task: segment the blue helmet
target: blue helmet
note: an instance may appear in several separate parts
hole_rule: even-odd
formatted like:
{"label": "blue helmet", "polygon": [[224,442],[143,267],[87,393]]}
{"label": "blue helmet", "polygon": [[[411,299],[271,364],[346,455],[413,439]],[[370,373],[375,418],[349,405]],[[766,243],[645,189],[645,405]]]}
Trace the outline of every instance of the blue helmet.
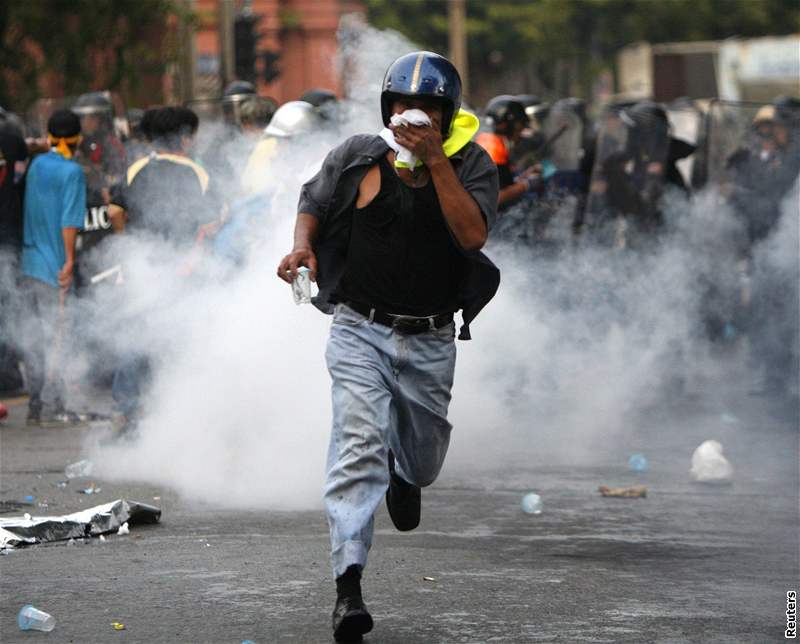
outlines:
{"label": "blue helmet", "polygon": [[429,97],[441,99],[443,104],[442,133],[446,137],[461,104],[461,79],[455,67],[449,60],[435,53],[426,51],[418,51],[401,56],[390,65],[383,80],[381,98],[381,111],[384,124],[388,126],[391,115],[392,95],[415,97]]}

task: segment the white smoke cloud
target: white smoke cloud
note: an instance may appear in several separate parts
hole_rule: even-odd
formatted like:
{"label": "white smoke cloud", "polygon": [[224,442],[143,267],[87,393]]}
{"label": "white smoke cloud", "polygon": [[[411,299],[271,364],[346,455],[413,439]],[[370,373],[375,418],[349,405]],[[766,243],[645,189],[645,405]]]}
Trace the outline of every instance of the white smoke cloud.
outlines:
{"label": "white smoke cloud", "polygon": [[[330,319],[309,306],[294,306],[289,287],[275,277],[275,267],[291,245],[296,197],[310,165],[317,163],[332,142],[314,140],[285,149],[274,168],[280,188],[252,234],[246,265],[232,273],[220,262],[206,257],[193,277],[183,277],[181,268],[192,258],[150,242],[121,239],[109,249],[115,264],[121,256],[126,278],[125,295],[109,313],[106,332],[115,331],[118,352],[146,349],[153,358],[153,380],[137,442],[109,447],[88,446],[101,477],[171,486],[184,497],[227,507],[296,509],[320,506],[330,423],[330,384],[323,357]],[[670,198],[665,207],[672,232],[665,242],[646,253],[620,253],[588,246],[568,249],[558,257],[542,258],[495,242],[487,251],[503,270],[501,290],[472,326],[474,341],[460,344],[451,417],[455,426],[446,471],[547,454],[557,463],[596,462],[624,449],[648,408],[670,401],[682,384],[690,389],[719,381],[720,366],[712,360],[699,317],[707,295],[700,277],[725,270],[737,281],[735,257],[716,252],[737,229],[732,216],[719,210],[719,199],[710,194],[698,197],[692,207]],[[379,129],[379,82],[390,61],[415,47],[397,35],[362,27],[356,36],[351,25],[343,33],[343,59],[353,100],[346,102],[342,134]],[[782,235],[797,237],[796,215],[789,207],[768,256],[791,256]]]}

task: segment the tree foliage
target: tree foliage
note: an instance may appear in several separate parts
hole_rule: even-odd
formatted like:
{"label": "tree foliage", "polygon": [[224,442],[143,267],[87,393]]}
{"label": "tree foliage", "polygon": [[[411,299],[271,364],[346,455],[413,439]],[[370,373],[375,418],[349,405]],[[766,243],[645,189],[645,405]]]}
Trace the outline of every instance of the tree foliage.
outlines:
{"label": "tree foliage", "polygon": [[167,17],[179,9],[173,0],[7,0],[0,2],[0,58],[3,62],[0,78],[0,105],[20,109],[27,107],[39,94],[39,79],[48,77],[56,80],[65,95],[77,94],[94,89],[114,89],[129,95],[136,92],[144,76],[148,74],[163,74],[172,56],[169,39],[164,40]]}
{"label": "tree foliage", "polygon": [[[548,94],[571,92],[588,96],[592,82],[600,71],[613,66],[614,54],[625,45],[641,40],[655,43],[790,34],[800,31],[800,4],[795,0],[529,0],[525,1],[467,0],[467,28],[471,86],[480,94],[481,88],[512,73],[526,85],[508,91],[537,91]],[[422,46],[446,53],[448,45],[447,0],[366,0],[370,23],[378,27],[396,29]]]}

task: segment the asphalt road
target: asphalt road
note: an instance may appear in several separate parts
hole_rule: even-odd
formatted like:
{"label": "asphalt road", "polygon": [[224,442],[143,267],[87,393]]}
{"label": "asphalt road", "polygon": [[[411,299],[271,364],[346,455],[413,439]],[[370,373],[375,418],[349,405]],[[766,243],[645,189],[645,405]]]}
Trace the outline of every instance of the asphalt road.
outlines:
{"label": "asphalt road", "polygon": [[[719,422],[720,408],[695,401],[638,430],[652,467],[645,475],[627,471],[624,459],[601,455],[596,464],[577,466],[534,454],[510,456],[502,468],[447,467],[438,482],[423,493],[423,524],[415,533],[395,533],[383,508],[378,515],[376,540],[364,582],[365,598],[377,625],[365,642],[399,644],[453,642],[782,642],[786,591],[798,587],[798,420],[762,400],[743,397],[730,402],[736,422]],[[233,512],[181,499],[165,488],[97,481],[103,492],[91,497],[75,494],[86,478],[58,489],[65,464],[78,459],[85,428],[55,430],[23,427],[25,404],[17,404],[0,427],[0,501],[20,501],[30,493],[50,507],[26,507],[10,513],[65,513],[122,497],[156,504],[164,510],[161,525],[133,528],[130,534],[68,546],[61,542],[21,549],[0,558],[0,641],[5,642],[109,642],[314,643],[331,641],[329,615],[333,604],[326,523],[321,512]],[[733,486],[711,487],[691,483],[687,472],[692,449],[705,438],[711,420],[737,472]],[[16,625],[17,610],[28,602],[56,616],[56,629],[48,634],[19,632]],[[646,499],[603,499],[595,489],[603,482],[611,485],[646,484],[649,492]],[[543,496],[546,510],[539,516],[525,515],[520,508],[521,495],[533,488]],[[126,630],[114,631],[112,622],[125,623]]]}

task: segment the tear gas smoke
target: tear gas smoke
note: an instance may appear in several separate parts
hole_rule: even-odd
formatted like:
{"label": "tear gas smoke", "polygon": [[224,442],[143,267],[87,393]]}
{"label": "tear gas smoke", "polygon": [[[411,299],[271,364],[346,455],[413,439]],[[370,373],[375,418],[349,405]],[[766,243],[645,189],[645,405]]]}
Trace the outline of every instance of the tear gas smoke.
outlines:
{"label": "tear gas smoke", "polygon": [[[114,354],[145,351],[153,360],[153,379],[139,438],[132,445],[89,446],[100,477],[170,486],[185,497],[229,507],[294,509],[320,506],[330,422],[329,378],[323,361],[329,319],[310,306],[295,307],[288,286],[275,277],[275,267],[291,245],[296,199],[303,181],[335,141],[330,135],[287,142],[269,168],[271,189],[265,207],[249,226],[246,263],[234,271],[222,260],[140,239],[121,237],[105,245],[104,268],[122,263],[125,281],[124,289],[103,289],[104,323],[91,332],[114,340]],[[688,204],[668,196],[666,211],[671,230],[664,242],[646,253],[619,253],[605,248],[575,247],[549,259],[494,242],[486,250],[504,272],[500,292],[473,325],[473,342],[460,343],[451,416],[454,428],[446,469],[495,465],[512,457],[566,463],[602,461],[608,449],[616,453],[647,409],[666,401],[683,380],[690,387],[729,382],[731,375],[712,359],[699,319],[707,294],[699,277],[724,271],[736,281],[735,261],[714,249],[737,230],[709,193]],[[351,99],[344,103],[340,135],[379,129],[379,82],[392,59],[416,48],[398,35],[345,21],[342,31],[342,65]],[[759,251],[765,259],[796,270],[797,211],[787,204],[783,222]],[[189,262],[197,268],[189,277],[184,269]]]}

